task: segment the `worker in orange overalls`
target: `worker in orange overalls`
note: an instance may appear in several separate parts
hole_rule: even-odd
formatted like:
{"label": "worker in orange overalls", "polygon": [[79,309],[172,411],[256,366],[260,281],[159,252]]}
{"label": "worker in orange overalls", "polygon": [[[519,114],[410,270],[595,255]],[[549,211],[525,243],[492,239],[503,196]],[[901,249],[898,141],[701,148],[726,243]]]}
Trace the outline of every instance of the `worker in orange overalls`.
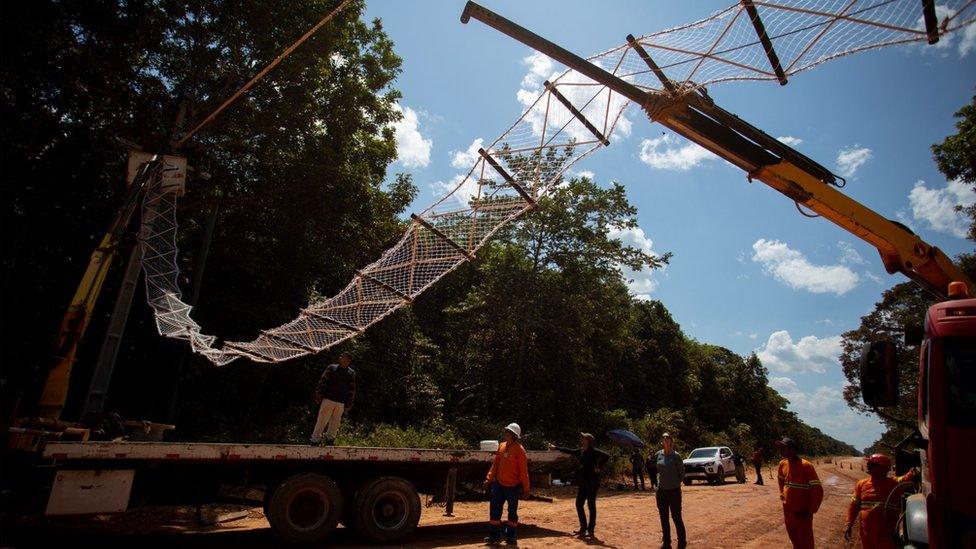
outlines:
{"label": "worker in orange overalls", "polygon": [[896,543],[896,526],[900,509],[900,497],[914,476],[912,470],[900,477],[887,477],[888,472],[893,468],[890,459],[882,454],[873,454],[867,460],[867,469],[870,477],[857,481],[849,506],[846,519],[847,526],[844,535],[846,540],[850,540],[855,520],[860,515],[859,533],[862,545],[865,549],[894,549],[900,545]]}
{"label": "worker in orange overalls", "polygon": [[778,479],[786,529],[794,549],[810,549],[814,548],[813,523],[813,514],[817,512],[822,502],[823,492],[821,483],[813,466],[810,462],[799,457],[797,443],[788,437],[784,437],[775,443],[784,459],[778,465]]}
{"label": "worker in orange overalls", "polygon": [[489,535],[484,541],[489,544],[496,544],[500,542],[503,531],[501,519],[503,507],[507,502],[508,510],[507,521],[503,524],[506,544],[517,545],[518,508],[519,496],[529,496],[530,486],[526,452],[520,441],[521,429],[517,423],[511,423],[504,429],[504,441],[500,444],[491,467],[484,482],[484,488],[489,491],[490,506]]}

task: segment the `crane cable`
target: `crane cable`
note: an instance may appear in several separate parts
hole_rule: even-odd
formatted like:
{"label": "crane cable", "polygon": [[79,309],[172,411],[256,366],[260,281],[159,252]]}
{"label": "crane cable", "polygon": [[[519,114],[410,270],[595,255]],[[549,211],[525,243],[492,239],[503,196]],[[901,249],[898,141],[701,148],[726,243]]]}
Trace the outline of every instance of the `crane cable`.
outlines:
{"label": "crane cable", "polygon": [[338,6],[287,48],[270,63],[235,93],[227,99],[216,109],[186,134],[173,147],[177,150],[197,132],[213,120],[226,108],[246,92],[299,46],[306,41],[322,27],[339,13],[352,0],[343,0],[341,4]]}

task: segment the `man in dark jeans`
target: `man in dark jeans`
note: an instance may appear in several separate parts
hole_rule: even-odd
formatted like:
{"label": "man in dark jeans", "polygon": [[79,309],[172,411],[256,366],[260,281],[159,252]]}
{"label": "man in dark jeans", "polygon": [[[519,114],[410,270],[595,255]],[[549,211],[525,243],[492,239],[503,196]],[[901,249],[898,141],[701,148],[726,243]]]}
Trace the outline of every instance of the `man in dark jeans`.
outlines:
{"label": "man in dark jeans", "polygon": [[656,490],[658,485],[657,462],[657,458],[655,453],[650,453],[646,461],[646,467],[648,475],[652,488],[652,490]]}
{"label": "man in dark jeans", "polygon": [[[576,507],[580,524],[579,530],[573,533],[578,537],[586,537],[595,538],[594,532],[596,521],[596,497],[600,483],[600,473],[609,458],[609,454],[593,446],[594,436],[588,433],[581,433],[580,448],[572,449],[549,445],[549,450],[556,450],[579,457],[580,461],[577,471],[578,491],[576,501]],[[588,522],[584,509],[584,501],[589,511],[589,518]]]}
{"label": "man in dark jeans", "polygon": [[671,549],[671,542],[669,512],[674,521],[677,532],[678,548],[682,549],[687,546],[686,533],[681,514],[681,484],[685,475],[683,459],[673,448],[673,442],[669,433],[663,433],[662,438],[662,449],[655,454],[658,474],[659,474],[659,486],[655,496],[662,526],[662,549]]}
{"label": "man in dark jeans", "polygon": [[[634,485],[634,490],[645,490],[644,475],[643,476],[644,459],[639,450],[636,447],[631,454],[630,459],[632,466],[632,474]],[[638,483],[638,477],[639,479],[639,486]]]}
{"label": "man in dark jeans", "polygon": [[752,455],[752,461],[756,471],[757,480],[754,484],[760,485],[764,485],[762,474],[763,456],[761,447],[757,445]]}
{"label": "man in dark jeans", "polygon": [[323,373],[317,385],[316,397],[319,404],[319,409],[315,426],[310,439],[312,443],[320,442],[323,430],[325,430],[326,445],[333,445],[340,421],[344,413],[351,411],[355,397],[356,389],[356,372],[349,367],[352,357],[350,353],[344,351],[340,356],[337,364],[330,364]]}

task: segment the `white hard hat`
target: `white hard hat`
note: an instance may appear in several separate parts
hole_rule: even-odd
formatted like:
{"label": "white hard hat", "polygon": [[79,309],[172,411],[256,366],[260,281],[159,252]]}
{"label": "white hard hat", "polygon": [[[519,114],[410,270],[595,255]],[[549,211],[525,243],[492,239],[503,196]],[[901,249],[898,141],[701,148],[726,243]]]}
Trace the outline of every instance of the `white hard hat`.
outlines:
{"label": "white hard hat", "polygon": [[521,439],[521,427],[516,423],[511,423],[505,427],[506,430],[511,432]]}

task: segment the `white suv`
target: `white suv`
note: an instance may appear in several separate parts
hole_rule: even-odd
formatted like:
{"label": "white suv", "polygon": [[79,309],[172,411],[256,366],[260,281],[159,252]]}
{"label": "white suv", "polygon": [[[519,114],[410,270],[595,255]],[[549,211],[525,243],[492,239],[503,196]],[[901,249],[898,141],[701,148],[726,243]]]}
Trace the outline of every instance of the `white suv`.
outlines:
{"label": "white suv", "polygon": [[687,459],[683,460],[685,470],[684,485],[690,485],[694,479],[706,480],[711,484],[725,484],[725,477],[735,475],[735,466],[732,459],[733,452],[727,447],[706,447],[696,449],[691,452]]}

